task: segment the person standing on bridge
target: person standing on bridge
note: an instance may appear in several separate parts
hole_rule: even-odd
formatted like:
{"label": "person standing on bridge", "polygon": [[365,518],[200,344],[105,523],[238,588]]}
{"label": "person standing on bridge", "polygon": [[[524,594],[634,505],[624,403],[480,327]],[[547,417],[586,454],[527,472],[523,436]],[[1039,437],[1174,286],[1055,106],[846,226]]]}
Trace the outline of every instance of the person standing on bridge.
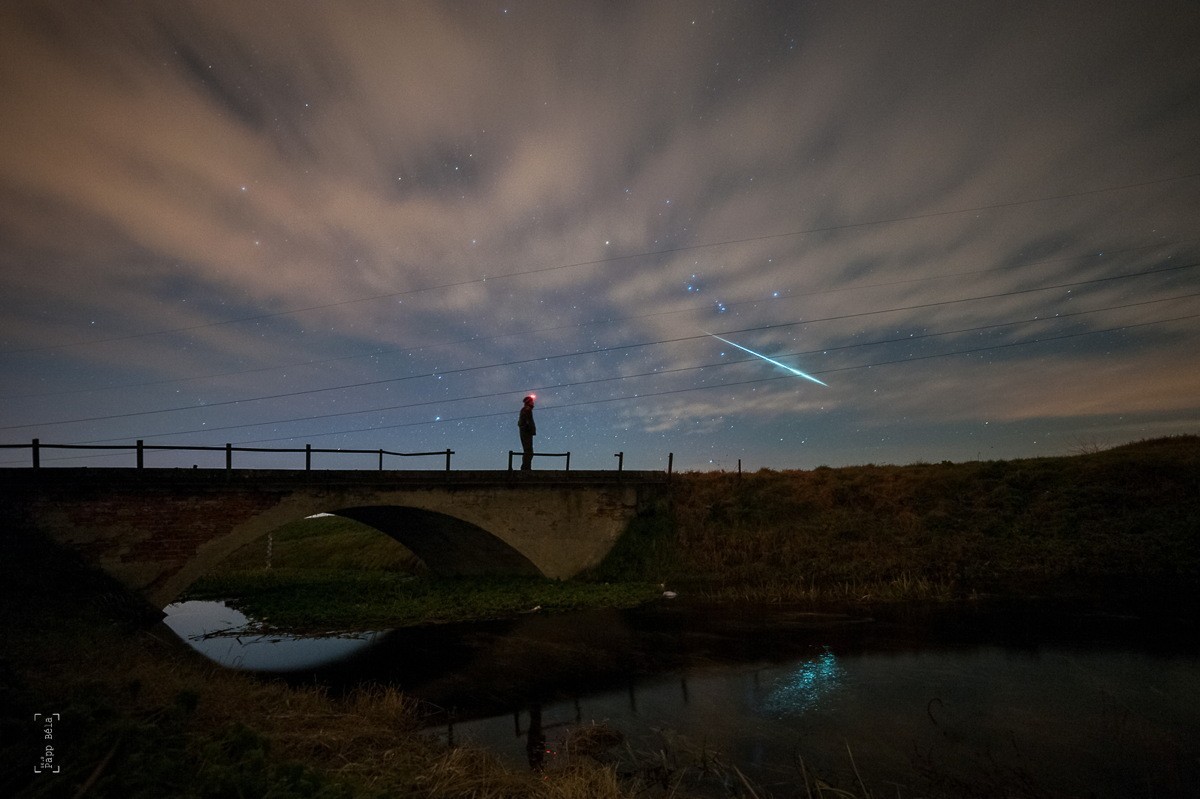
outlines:
{"label": "person standing on bridge", "polygon": [[534,452],[533,443],[533,438],[536,434],[536,427],[533,415],[533,411],[535,404],[535,396],[531,395],[525,397],[523,406],[520,411],[517,424],[523,449],[521,471],[531,470]]}

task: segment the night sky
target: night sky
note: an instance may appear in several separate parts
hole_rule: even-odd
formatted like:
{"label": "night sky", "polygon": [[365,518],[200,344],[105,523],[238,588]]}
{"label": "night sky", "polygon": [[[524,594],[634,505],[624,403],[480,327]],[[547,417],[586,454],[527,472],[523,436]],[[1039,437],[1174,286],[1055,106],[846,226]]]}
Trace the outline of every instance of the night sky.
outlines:
{"label": "night sky", "polygon": [[[455,468],[505,468],[523,395],[536,392],[539,449],[572,453],[571,469],[630,467],[691,469],[784,468],[1056,455],[1200,429],[1200,12],[1194,2],[462,2],[5,2],[0,8],[0,443],[132,443],[456,451]],[[132,466],[132,454],[48,452],[44,465]],[[223,466],[223,454],[149,453],[147,466]],[[243,455],[241,466],[303,466],[303,456]],[[374,468],[374,457],[324,455],[316,467]],[[388,468],[442,468],[437,458],[388,461]],[[2,465],[27,465],[29,452],[3,450]]]}

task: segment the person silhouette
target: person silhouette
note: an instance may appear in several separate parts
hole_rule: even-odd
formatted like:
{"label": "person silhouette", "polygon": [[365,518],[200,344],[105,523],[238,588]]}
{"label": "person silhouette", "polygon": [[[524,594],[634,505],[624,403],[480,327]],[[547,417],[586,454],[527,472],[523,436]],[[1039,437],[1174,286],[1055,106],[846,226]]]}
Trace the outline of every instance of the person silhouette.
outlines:
{"label": "person silhouette", "polygon": [[524,397],[523,406],[520,411],[517,423],[523,450],[521,471],[531,470],[534,453],[533,438],[536,434],[536,426],[533,416],[533,411],[536,399],[534,395]]}

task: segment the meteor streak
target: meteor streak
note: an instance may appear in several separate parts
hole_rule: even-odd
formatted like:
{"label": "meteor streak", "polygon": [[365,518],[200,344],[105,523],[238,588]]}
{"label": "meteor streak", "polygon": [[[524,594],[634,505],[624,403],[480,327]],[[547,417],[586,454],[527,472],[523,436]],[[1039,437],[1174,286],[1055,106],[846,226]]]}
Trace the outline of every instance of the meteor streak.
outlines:
{"label": "meteor streak", "polygon": [[769,363],[784,369],[793,374],[821,385],[828,387],[828,384],[811,375],[782,363],[736,343],[717,335],[703,331],[708,335],[730,345],[757,357]]}

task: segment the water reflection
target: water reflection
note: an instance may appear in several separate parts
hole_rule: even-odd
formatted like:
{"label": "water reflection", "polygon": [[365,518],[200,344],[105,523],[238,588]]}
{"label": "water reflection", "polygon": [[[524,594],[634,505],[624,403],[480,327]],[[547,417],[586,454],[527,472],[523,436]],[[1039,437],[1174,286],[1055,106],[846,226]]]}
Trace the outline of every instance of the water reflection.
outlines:
{"label": "water reflection", "polygon": [[300,636],[280,634],[262,634],[247,616],[223,602],[207,601],[186,601],[164,607],[164,622],[173,632],[211,660],[228,667],[255,671],[290,672],[327,666],[370,646],[378,636],[378,632],[358,632],[350,634],[314,636]]}
{"label": "water reflection", "polygon": [[814,707],[825,697],[838,689],[843,672],[836,656],[827,649],[815,659],[800,663],[792,673],[777,682],[762,701],[762,709],[770,715],[777,717],[798,716]]}
{"label": "water reflection", "polygon": [[630,746],[619,751],[683,753],[706,751],[739,768],[773,793],[787,793],[798,784],[797,756],[803,757],[809,770],[838,785],[857,785],[856,768],[875,789],[891,781],[906,786],[904,795],[913,795],[918,775],[944,785],[1032,786],[1069,795],[1112,797],[1145,794],[1149,786],[1158,797],[1200,796],[1200,748],[1193,734],[1200,716],[1200,668],[1195,660],[1173,662],[1121,653],[1049,649],[1033,655],[987,648],[915,653],[855,653],[842,658],[829,651],[790,666],[733,665],[722,669],[703,668],[680,677],[642,678],[630,685],[555,702],[538,703],[511,715],[459,721],[446,728],[448,741],[487,747],[511,763],[538,767],[567,748],[569,731],[592,723],[621,731]]}
{"label": "water reflection", "polygon": [[[278,644],[253,643],[237,656],[247,668],[270,666],[284,679],[326,685],[335,694],[366,682],[395,685],[438,710],[430,719],[450,743],[483,745],[515,765],[541,769],[565,750],[579,728],[619,731],[627,743],[618,752],[655,752],[673,747],[716,752],[774,793],[789,794],[797,783],[797,757],[835,784],[858,784],[847,750],[870,783],[900,782],[909,796],[915,774],[946,784],[1014,780],[1072,794],[1200,796],[1200,662],[1193,628],[1147,620],[1042,613],[953,614],[888,620],[814,616],[786,611],[686,610],[674,605],[630,611],[597,611],[395,631],[352,642],[321,665],[303,665]],[[245,619],[219,604],[209,624],[229,627]]]}
{"label": "water reflection", "polygon": [[[546,736],[542,721],[542,712],[541,705],[535,704],[529,708],[529,720],[528,727],[525,733],[527,762],[532,770],[539,771],[543,768],[548,751],[546,747]],[[522,737],[519,722],[519,713],[514,717],[517,724],[517,738]]]}

